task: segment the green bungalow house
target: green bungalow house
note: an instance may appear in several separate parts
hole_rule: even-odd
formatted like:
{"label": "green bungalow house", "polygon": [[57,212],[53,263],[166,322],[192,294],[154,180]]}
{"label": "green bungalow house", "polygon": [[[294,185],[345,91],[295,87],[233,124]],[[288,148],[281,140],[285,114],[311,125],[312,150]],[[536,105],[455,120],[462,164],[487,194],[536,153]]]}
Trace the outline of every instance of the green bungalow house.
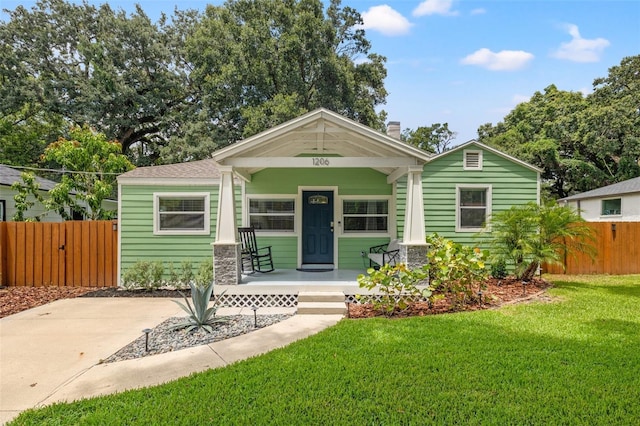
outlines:
{"label": "green bungalow house", "polygon": [[436,156],[325,109],[318,109],[213,153],[211,159],[178,164],[138,168],[119,176],[119,275],[138,260],[159,260],[177,263],[189,258],[195,264],[213,254],[216,285],[228,286],[247,283],[248,277],[242,274],[238,227],[254,226],[259,246],[271,246],[276,271],[325,269],[363,272],[369,264],[365,253],[373,246],[399,239],[400,259],[411,266],[423,265],[426,249],[425,236],[433,232],[468,245],[491,213],[506,209],[513,205],[539,200],[541,170],[473,140]]}

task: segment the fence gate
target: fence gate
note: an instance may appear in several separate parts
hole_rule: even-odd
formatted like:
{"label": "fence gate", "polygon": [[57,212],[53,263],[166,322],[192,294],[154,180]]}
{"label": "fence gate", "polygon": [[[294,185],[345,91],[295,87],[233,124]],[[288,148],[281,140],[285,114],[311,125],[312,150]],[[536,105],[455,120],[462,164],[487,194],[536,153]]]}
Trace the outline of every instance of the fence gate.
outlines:
{"label": "fence gate", "polygon": [[0,283],[4,285],[21,286],[117,286],[117,222],[105,221],[69,221],[53,223],[0,222]]}

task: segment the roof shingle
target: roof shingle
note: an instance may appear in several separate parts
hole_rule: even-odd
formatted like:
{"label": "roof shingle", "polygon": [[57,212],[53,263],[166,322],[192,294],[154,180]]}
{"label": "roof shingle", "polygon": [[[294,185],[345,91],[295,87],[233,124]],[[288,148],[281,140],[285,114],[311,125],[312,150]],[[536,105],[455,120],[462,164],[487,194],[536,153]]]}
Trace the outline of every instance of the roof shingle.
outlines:
{"label": "roof shingle", "polygon": [[123,174],[118,177],[118,179],[125,178],[127,179],[132,178],[187,178],[213,179],[220,179],[220,174],[216,162],[212,159],[206,159],[197,161],[145,167],[139,167]]}

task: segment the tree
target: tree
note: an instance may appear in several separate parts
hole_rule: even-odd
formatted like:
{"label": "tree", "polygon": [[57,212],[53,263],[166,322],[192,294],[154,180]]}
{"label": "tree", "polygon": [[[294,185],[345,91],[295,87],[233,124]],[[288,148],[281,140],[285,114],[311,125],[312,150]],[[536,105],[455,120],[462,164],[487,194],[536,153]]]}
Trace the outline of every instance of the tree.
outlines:
{"label": "tree", "polygon": [[385,58],[369,52],[370,45],[358,24],[362,23],[359,13],[348,7],[340,8],[340,0],[332,0],[326,12],[320,0],[229,0],[221,6],[209,6],[201,23],[188,43],[189,58],[195,67],[191,77],[202,90],[203,107],[215,128],[214,139],[230,143],[319,107],[325,107],[367,125],[382,129],[386,114],[376,112],[375,107],[385,102],[386,94],[383,84],[386,73],[384,66]]}
{"label": "tree", "polygon": [[134,167],[125,156],[121,154],[120,144],[116,141],[108,141],[104,134],[96,132],[86,127],[71,129],[69,139],[60,139],[47,147],[42,160],[51,162],[70,172],[63,174],[61,181],[49,191],[49,198],[44,200],[45,207],[49,210],[55,211],[66,220],[72,219],[68,211],[73,211],[81,213],[88,219],[98,220],[111,219],[116,212],[104,209],[102,202],[113,195],[117,175],[126,171],[130,170]]}
{"label": "tree", "polygon": [[188,64],[182,56],[185,36],[193,22],[194,13],[176,13],[173,27],[163,15],[158,24],[152,23],[139,6],[129,17],[124,11],[114,11],[106,4],[96,7],[85,1],[81,4],[68,3],[63,0],[40,0],[30,11],[21,6],[10,12],[10,21],[0,23],[0,51],[4,60],[0,64],[0,90],[3,101],[0,107],[0,118],[20,113],[25,104],[40,106],[45,114],[56,114],[76,125],[91,124],[108,136],[119,141],[124,153],[135,152],[140,163],[152,161],[158,157],[160,148],[170,137],[181,134],[180,108],[190,101],[188,71]]}
{"label": "tree", "polygon": [[594,249],[590,244],[593,238],[591,229],[585,223],[578,212],[566,206],[560,206],[553,201],[540,205],[532,202],[525,205],[513,206],[508,210],[494,214],[490,221],[490,226],[487,230],[493,261],[505,260],[512,264],[517,278],[526,281],[530,280],[542,263],[564,264],[562,261],[566,255],[578,251],[592,254]]}
{"label": "tree", "polygon": [[551,195],[555,197],[563,197],[621,181],[640,175],[640,116],[637,109],[640,104],[640,55],[623,59],[620,65],[610,69],[608,77],[595,79],[593,93],[585,98],[580,92],[561,91],[554,85],[549,86],[542,92],[536,92],[529,101],[519,104],[497,125],[485,124],[478,129],[479,140],[537,166],[543,170],[542,177]]}
{"label": "tree", "polygon": [[402,133],[402,140],[421,149],[431,153],[438,154],[448,150],[453,140],[455,140],[457,133],[452,131],[448,127],[448,123],[436,123],[432,125],[424,127],[419,127],[415,130],[407,129]]}
{"label": "tree", "polygon": [[37,164],[46,146],[55,140],[63,130],[63,120],[60,116],[46,112],[32,104],[25,104],[18,111],[0,117],[0,163],[18,166],[33,166]]}

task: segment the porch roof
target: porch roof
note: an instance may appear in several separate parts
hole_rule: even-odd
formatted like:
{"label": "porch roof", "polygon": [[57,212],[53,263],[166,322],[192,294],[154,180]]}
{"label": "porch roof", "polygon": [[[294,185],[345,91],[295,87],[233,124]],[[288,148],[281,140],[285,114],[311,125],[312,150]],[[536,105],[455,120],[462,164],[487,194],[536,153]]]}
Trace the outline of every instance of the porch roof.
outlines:
{"label": "porch roof", "polygon": [[339,167],[369,167],[374,168],[388,175],[399,169],[424,165],[432,156],[424,151],[326,109],[321,108],[260,133],[213,153],[212,158],[221,165],[233,166],[242,175],[250,175],[261,169],[268,167],[314,167],[310,160],[303,160],[309,157],[336,158],[332,166]]}

